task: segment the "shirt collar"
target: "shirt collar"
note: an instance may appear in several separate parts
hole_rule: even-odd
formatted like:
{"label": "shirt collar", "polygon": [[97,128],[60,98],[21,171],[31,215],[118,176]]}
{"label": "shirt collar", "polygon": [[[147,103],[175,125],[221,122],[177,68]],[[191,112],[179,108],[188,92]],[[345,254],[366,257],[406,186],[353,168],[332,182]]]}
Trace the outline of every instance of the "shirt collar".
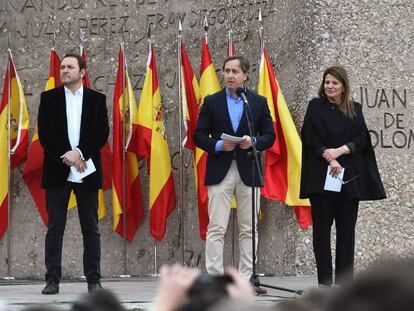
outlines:
{"label": "shirt collar", "polygon": [[65,86],[64,87],[65,93],[68,93],[74,96],[83,96],[83,92],[84,88],[82,83],[81,85],[77,90],[74,95],[73,93],[72,93],[70,89]]}
{"label": "shirt collar", "polygon": [[239,97],[235,98],[227,87],[225,88],[226,92],[226,96],[231,98],[232,99],[236,101],[242,99]]}

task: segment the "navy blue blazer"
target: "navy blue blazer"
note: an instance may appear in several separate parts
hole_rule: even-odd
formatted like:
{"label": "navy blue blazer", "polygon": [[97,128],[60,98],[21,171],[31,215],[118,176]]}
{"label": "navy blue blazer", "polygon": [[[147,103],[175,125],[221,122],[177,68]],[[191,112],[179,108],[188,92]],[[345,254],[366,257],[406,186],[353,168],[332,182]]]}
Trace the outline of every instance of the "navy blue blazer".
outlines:
{"label": "navy blue blazer", "polygon": [[[238,129],[234,133],[228,109],[226,95],[226,90],[224,87],[222,90],[209,96],[205,97],[203,105],[198,117],[197,127],[195,131],[194,138],[196,145],[208,153],[205,181],[205,185],[212,185],[220,183],[226,175],[234,158],[237,162],[238,169],[242,182],[248,186],[261,186],[257,172],[255,181],[253,181],[251,169],[251,161],[247,156],[249,149],[245,150],[237,147],[233,151],[227,152],[223,151],[215,152],[215,147],[222,133],[238,136],[249,135],[248,123],[244,111]],[[270,113],[267,104],[266,98],[258,95],[246,89],[246,96],[251,108],[256,141],[256,147],[258,151],[262,151],[272,146],[276,137]]]}
{"label": "navy blue blazer", "polygon": [[[68,177],[70,168],[61,161],[60,156],[66,152],[72,150],[69,140],[67,125],[66,107],[64,87],[63,86],[43,92],[41,95],[38,117],[38,132],[39,140],[44,150],[44,155],[42,185],[43,188],[64,184]],[[80,140],[78,147],[82,152],[85,160],[92,159],[96,168],[96,171],[83,179],[83,185],[89,188],[101,188],[102,184],[102,171],[100,149],[106,144],[109,134],[109,128],[105,95],[84,87],[83,95]]]}

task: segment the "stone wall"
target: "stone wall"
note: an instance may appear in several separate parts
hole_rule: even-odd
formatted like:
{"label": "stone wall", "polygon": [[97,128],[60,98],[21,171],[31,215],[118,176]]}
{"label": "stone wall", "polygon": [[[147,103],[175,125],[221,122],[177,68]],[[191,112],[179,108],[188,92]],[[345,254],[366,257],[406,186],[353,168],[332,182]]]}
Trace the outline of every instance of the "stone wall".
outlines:
{"label": "stone wall", "polygon": [[[252,64],[250,87],[256,89],[260,48],[257,33],[259,7],[263,11],[266,45],[280,84],[296,124],[300,128],[308,100],[315,96],[324,68],[336,62],[348,68],[356,100],[364,104],[364,113],[375,144],[380,169],[389,198],[381,202],[362,203],[357,230],[357,267],[362,268],[377,258],[392,255],[410,255],[413,251],[412,208],[414,204],[411,194],[414,188],[412,151],[414,142],[413,131],[413,4],[409,0],[367,1],[295,0],[291,1],[271,0],[242,1],[134,0],[0,0],[0,70],[4,72],[9,31],[12,38],[12,49],[19,75],[24,82],[27,103],[31,118],[30,133],[33,134],[40,94],[47,79],[53,30],[57,32],[56,49],[60,56],[69,51],[78,51],[79,28],[85,33],[85,45],[92,88],[107,94],[108,111],[112,116],[112,102],[117,63],[118,44],[125,38],[129,72],[138,101],[141,94],[148,50],[146,29],[150,26],[155,44],[160,88],[165,110],[167,133],[173,165],[178,200],[176,209],[168,219],[167,233],[164,241],[157,243],[157,265],[184,260],[189,265],[204,267],[204,245],[199,236],[191,157],[189,151],[184,151],[184,184],[180,183],[178,94],[177,89],[177,40],[178,18],[183,21],[183,40],[198,78],[204,17],[208,12],[210,21],[209,40],[210,52],[221,78],[220,67],[226,55],[227,31],[233,27],[237,53],[247,56]],[[259,272],[269,274],[309,274],[315,271],[311,245],[311,230],[303,231],[299,229],[291,209],[262,198],[263,220],[260,224]],[[46,231],[22,178],[22,167],[12,173],[11,274],[18,277],[42,278],[44,272],[44,236]],[[102,270],[104,277],[123,274],[123,241],[112,229],[111,191],[106,191],[108,216],[99,223],[102,235]],[[147,215],[132,243],[127,244],[128,265],[127,272],[135,276],[155,272],[155,244],[149,233]],[[82,240],[76,211],[69,211],[64,245],[63,277],[82,276]],[[0,240],[0,275],[6,275],[6,238]],[[145,206],[148,207],[148,177],[142,162],[141,177]],[[226,263],[233,263],[231,229],[226,241]],[[184,239],[180,236],[181,209],[183,213]],[[237,263],[237,241],[235,241],[236,254],[234,259]]]}
{"label": "stone wall", "polygon": [[[332,64],[342,64],[348,71],[352,84],[354,99],[362,104],[367,126],[370,131],[380,171],[388,198],[382,201],[361,203],[357,225],[356,240],[356,256],[355,261],[357,269],[362,269],[378,259],[397,256],[412,256],[414,252],[414,231],[412,226],[414,201],[412,194],[414,189],[413,153],[414,147],[413,119],[414,115],[414,62],[414,24],[412,20],[414,16],[414,3],[410,1],[339,1],[323,0],[314,2],[307,13],[311,16],[313,31],[309,38],[310,46],[310,60],[307,78],[310,82],[307,97],[311,98],[317,93],[323,69]],[[297,264],[300,268],[297,272],[308,274],[315,270],[312,252],[311,239],[308,233],[299,231]]]}

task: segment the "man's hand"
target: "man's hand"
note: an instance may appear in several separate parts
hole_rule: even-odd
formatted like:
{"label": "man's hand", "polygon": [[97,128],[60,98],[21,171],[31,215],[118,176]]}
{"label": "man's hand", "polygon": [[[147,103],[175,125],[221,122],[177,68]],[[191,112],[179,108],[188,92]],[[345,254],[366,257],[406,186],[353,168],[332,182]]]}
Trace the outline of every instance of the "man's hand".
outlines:
{"label": "man's hand", "polygon": [[237,145],[237,143],[229,140],[223,140],[222,149],[224,151],[233,151]]}
{"label": "man's hand", "polygon": [[331,169],[330,172],[331,175],[335,177],[339,175],[341,172],[343,168],[342,167],[337,160],[332,160],[329,164]]}
{"label": "man's hand", "polygon": [[162,266],[160,272],[161,275],[156,295],[154,301],[154,311],[172,311],[176,310],[184,303],[187,298],[187,293],[200,273],[198,270],[186,268],[176,264],[172,266]]}
{"label": "man's hand", "polygon": [[343,155],[345,152],[344,148],[340,147],[341,148],[333,148],[327,149],[323,152],[322,156],[327,162],[331,162],[331,161],[336,159]]}
{"label": "man's hand", "polygon": [[226,286],[230,297],[236,300],[241,301],[239,300],[246,301],[253,301],[254,299],[253,292],[253,288],[247,279],[240,275],[235,268],[231,267],[226,267],[225,273],[233,278],[233,282]]}
{"label": "man's hand", "polygon": [[87,168],[87,166],[86,161],[84,161],[80,159],[74,164],[76,169],[79,173],[83,173]]}
{"label": "man's hand", "polygon": [[242,141],[239,143],[239,147],[242,149],[247,149],[251,147],[252,147],[252,141],[250,136],[246,135],[243,136],[243,141]]}
{"label": "man's hand", "polygon": [[78,150],[74,149],[70,151],[68,151],[60,157],[62,160],[62,162],[68,166],[73,166],[79,159],[80,161],[81,156]]}

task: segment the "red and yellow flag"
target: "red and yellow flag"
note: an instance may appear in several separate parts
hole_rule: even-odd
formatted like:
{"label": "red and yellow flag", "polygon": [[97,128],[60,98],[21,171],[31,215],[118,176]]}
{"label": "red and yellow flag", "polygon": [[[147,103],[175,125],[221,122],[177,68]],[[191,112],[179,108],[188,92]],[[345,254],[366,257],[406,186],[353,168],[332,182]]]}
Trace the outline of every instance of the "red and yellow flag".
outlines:
{"label": "red and yellow flag", "polygon": [[[127,68],[124,62],[124,51],[122,45],[119,50],[118,71],[114,94],[113,117],[113,171],[112,182],[114,230],[122,236],[124,231],[125,225],[126,239],[132,241],[141,222],[144,216],[141,187],[139,175],[137,150],[138,134],[138,118],[136,102],[131,83],[129,79]],[[125,166],[125,177],[123,167],[123,154],[124,146],[127,148]],[[125,182],[125,202],[123,202],[123,194],[124,180]],[[125,214],[126,223],[124,225],[124,212]],[[122,121],[125,115],[125,122]],[[125,128],[122,124],[125,123]]]}
{"label": "red and yellow flag", "polygon": [[165,236],[167,219],[170,214],[176,207],[176,201],[175,188],[166,133],[164,123],[164,115],[157,75],[155,55],[153,45],[151,44],[148,58],[146,74],[140,101],[138,112],[139,133],[138,142],[140,155],[148,159],[150,179],[149,193],[150,223],[150,231],[152,236],[157,240],[162,240]]}
{"label": "red and yellow flag", "polygon": [[[33,136],[28,155],[28,159],[24,168],[23,179],[27,186],[38,209],[40,215],[45,225],[48,223],[48,216],[46,206],[45,191],[41,186],[43,167],[44,152],[42,147],[38,138],[37,125]],[[61,85],[60,78],[60,64],[61,62],[55,50],[51,50],[50,59],[49,77],[44,90],[49,90]]]}
{"label": "red and yellow flag", "polygon": [[[109,144],[109,141],[102,147],[101,151],[101,158],[103,178],[103,183],[102,187],[98,192],[98,219],[103,219],[106,215],[106,209],[105,204],[104,191],[111,188],[112,178],[112,156]],[[85,50],[82,44],[80,46],[80,54],[82,58],[85,62],[86,67],[85,70],[85,74],[83,78],[83,85],[88,88],[90,88],[90,85],[88,73]],[[75,198],[71,194],[71,198],[70,203]],[[76,205],[76,201],[74,201],[75,206]],[[70,204],[70,208],[72,207]]]}
{"label": "red and yellow flag", "polygon": [[196,147],[195,145],[193,136],[196,128],[200,102],[199,93],[199,86],[185,48],[184,44],[181,44],[181,72],[182,82],[181,80],[182,88],[182,107],[184,127],[186,131],[186,136],[183,142],[183,145],[194,152]]}
{"label": "red and yellow flag", "polygon": [[10,102],[10,124],[11,128],[10,133],[11,144],[10,148],[11,158],[11,167],[12,169],[23,163],[27,159],[28,139],[29,115],[27,109],[23,87],[17,74],[14,64],[11,52],[9,52],[9,65],[10,71],[9,80],[5,79],[10,86],[10,94],[9,98]]}
{"label": "red and yellow flag", "polygon": [[186,137],[184,141],[184,146],[193,152],[195,183],[196,187],[199,216],[199,225],[201,238],[205,241],[206,235],[206,230],[208,222],[208,193],[207,188],[204,184],[206,165],[206,160],[207,154],[201,149],[195,146],[194,139],[193,139],[198,117],[200,105],[200,89],[184,45],[182,43],[181,50],[181,62],[182,92],[183,116],[184,126],[186,130]]}
{"label": "red and yellow flag", "polygon": [[[8,130],[8,106],[9,102],[8,93],[9,83],[10,85],[9,71],[7,67],[5,80],[3,90],[3,94],[2,99],[0,105],[0,172],[1,170],[0,179],[0,240],[8,227],[8,206],[9,184],[9,170],[8,161],[9,155]],[[7,62],[10,64],[10,61]]]}
{"label": "red and yellow flag", "polygon": [[[8,211],[9,179],[8,156],[10,152],[10,164],[12,169],[16,167],[25,161],[27,157],[28,137],[29,117],[26,104],[23,87],[17,74],[13,60],[11,51],[9,50],[8,62],[0,107],[0,199],[0,239],[8,227]],[[10,126],[10,137],[8,132],[9,124]]]}
{"label": "red and yellow flag", "polygon": [[[206,240],[207,227],[209,222],[208,207],[208,192],[207,188],[204,184],[206,167],[207,153],[196,147],[196,152],[195,161],[198,173],[197,180],[199,189],[198,194],[199,227],[201,239]],[[205,36],[202,41],[201,65],[200,72],[200,86],[199,90],[200,96],[200,103],[202,104],[206,96],[216,93],[221,89],[219,80],[213,63],[210,54],[207,42],[207,37]]]}
{"label": "red and yellow flag", "polygon": [[311,216],[310,201],[299,198],[301,171],[301,162],[302,144],[296,128],[283,95],[281,91],[270,62],[265,48],[261,57],[258,91],[259,94],[267,98],[268,105],[272,118],[277,138],[273,146],[266,151],[265,160],[265,166],[264,187],[262,190],[262,195],[269,199],[282,202],[290,206],[295,207],[295,211],[298,222],[302,228],[306,228],[312,223]]}

